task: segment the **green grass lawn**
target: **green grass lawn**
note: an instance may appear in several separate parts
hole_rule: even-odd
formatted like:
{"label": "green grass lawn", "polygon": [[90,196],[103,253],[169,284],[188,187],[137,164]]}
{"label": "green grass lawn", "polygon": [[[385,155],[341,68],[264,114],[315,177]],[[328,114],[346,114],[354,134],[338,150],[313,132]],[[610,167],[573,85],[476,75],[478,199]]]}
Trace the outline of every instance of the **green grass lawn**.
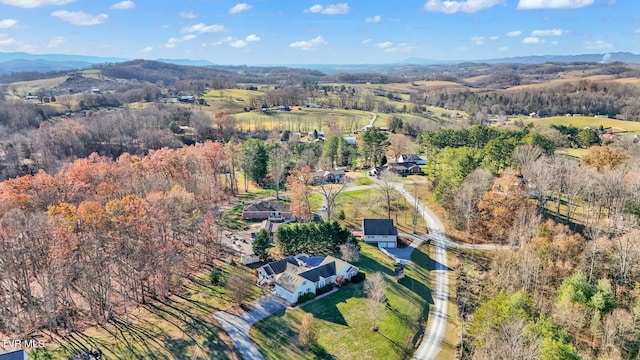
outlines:
{"label": "green grass lawn", "polygon": [[[429,307],[433,302],[430,289],[424,284],[430,284],[431,278],[430,272],[434,267],[424,248],[414,251],[412,259],[415,263],[406,268],[406,278],[397,283],[392,277],[393,262],[371,245],[362,244],[362,253],[360,261],[356,264],[364,273],[371,274],[378,271],[384,273],[388,286],[386,293],[387,301],[386,312],[377,332],[369,330],[372,324],[368,316],[363,283],[350,284],[332,294],[314,301],[297,309],[287,309],[252,326],[250,335],[266,359],[405,359],[411,356],[423,333],[429,312]],[[318,327],[318,344],[311,349],[305,348],[298,343],[298,332],[304,313],[312,313]]]}
{"label": "green grass lawn", "polygon": [[353,180],[353,183],[359,186],[366,185],[370,185],[374,183],[373,179],[367,176],[363,176]]}
{"label": "green grass lawn", "polygon": [[[339,194],[336,200],[337,204],[335,214],[342,210],[345,212],[346,218],[343,223],[352,228],[362,226],[362,220],[365,218],[387,218],[387,210],[384,205],[385,201],[380,194],[380,190],[375,187],[372,188],[349,191]],[[391,217],[398,228],[400,232],[405,232],[410,233],[413,231],[412,218],[413,207],[398,193],[394,192],[396,200],[392,201]],[[426,233],[426,223],[422,217],[418,217],[416,231]]]}
{"label": "green grass lawn", "polygon": [[322,205],[322,195],[319,193],[314,193],[309,196],[311,207],[313,209],[317,209],[321,207]]}

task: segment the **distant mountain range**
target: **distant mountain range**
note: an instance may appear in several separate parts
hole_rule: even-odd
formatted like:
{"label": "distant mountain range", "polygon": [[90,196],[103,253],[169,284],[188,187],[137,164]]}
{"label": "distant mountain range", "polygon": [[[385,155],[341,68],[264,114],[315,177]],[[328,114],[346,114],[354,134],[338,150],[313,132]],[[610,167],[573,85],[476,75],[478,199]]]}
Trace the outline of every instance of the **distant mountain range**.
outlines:
{"label": "distant mountain range", "polygon": [[[416,58],[409,58],[397,64],[298,64],[280,65],[295,68],[304,68],[322,71],[329,74],[343,72],[355,73],[362,72],[383,72],[390,67],[395,67],[399,65],[444,65],[470,62],[491,64],[508,63],[540,64],[547,62],[569,63],[574,62],[583,62],[600,63],[619,62],[633,64],[640,64],[640,55],[626,52],[571,55],[545,55],[498,58],[473,61],[459,61],[455,60],[447,61]],[[0,52],[0,74],[19,72],[48,72],[87,68],[95,64],[122,62],[133,60],[122,58],[59,54],[32,54],[21,52],[4,53]],[[207,60],[173,59],[156,59],[162,62],[179,65],[194,66],[211,66],[215,64]],[[263,66],[273,67],[273,64]]]}
{"label": "distant mountain range", "polygon": [[528,56],[510,57],[467,61],[444,61],[416,58],[409,58],[403,61],[404,64],[425,65],[449,64],[464,63],[485,63],[490,64],[511,63],[534,64],[540,64],[550,62],[567,63],[578,62],[601,63],[619,62],[631,64],[640,64],[640,55],[627,52],[615,52],[613,53],[587,54],[573,55],[542,55]]}
{"label": "distant mountain range", "polygon": [[[6,53],[0,52],[0,74],[16,72],[42,72],[61,71],[86,68],[96,64],[125,62],[132,60],[126,58],[104,57],[78,55],[56,54],[31,54],[23,52],[16,52]],[[215,64],[209,61],[205,60],[175,59],[157,59],[157,61],[179,65],[196,66],[209,66]]]}

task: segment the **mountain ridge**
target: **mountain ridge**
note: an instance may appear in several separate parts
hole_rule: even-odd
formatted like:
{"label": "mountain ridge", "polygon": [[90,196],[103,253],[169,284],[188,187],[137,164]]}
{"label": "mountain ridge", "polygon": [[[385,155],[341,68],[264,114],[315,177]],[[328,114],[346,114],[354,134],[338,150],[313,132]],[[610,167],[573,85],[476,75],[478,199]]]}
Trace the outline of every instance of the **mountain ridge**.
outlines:
{"label": "mountain ridge", "polygon": [[[633,64],[640,64],[640,55],[627,52],[615,52],[611,53],[603,53],[568,55],[539,55],[508,57],[478,60],[438,60],[413,57],[396,63],[374,64],[267,64],[261,65],[268,67],[281,66],[319,70],[329,73],[352,72],[366,72],[379,71],[385,68],[407,65],[452,65],[466,63],[478,63],[495,64],[506,63],[539,64],[550,62],[566,63],[577,62],[603,63],[618,62]],[[125,58],[62,54],[32,54],[24,52],[0,52],[0,74],[19,72],[46,72],[72,70],[90,67],[97,64],[126,62],[133,60]],[[161,58],[153,60],[177,65],[192,66],[213,66],[217,64],[205,59],[171,59]]]}

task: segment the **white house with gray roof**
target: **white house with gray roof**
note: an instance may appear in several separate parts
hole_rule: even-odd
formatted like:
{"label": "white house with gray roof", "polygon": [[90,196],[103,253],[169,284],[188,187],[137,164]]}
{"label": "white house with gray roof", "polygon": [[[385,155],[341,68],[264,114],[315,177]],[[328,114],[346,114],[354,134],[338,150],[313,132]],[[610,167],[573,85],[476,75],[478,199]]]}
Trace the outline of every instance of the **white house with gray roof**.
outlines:
{"label": "white house with gray roof", "polygon": [[355,266],[345,261],[328,255],[318,266],[310,268],[287,269],[275,282],[275,290],[276,294],[291,303],[296,303],[301,295],[309,293],[316,293],[317,289],[330,285],[341,284],[347,280],[349,280],[358,273],[359,269]]}
{"label": "white house with gray roof", "polygon": [[299,255],[289,257],[263,265],[262,267],[258,268],[257,272],[258,276],[257,285],[261,286],[264,285],[272,285],[286,270],[297,272],[301,269],[303,271],[310,268],[307,264],[308,254],[297,254]]}

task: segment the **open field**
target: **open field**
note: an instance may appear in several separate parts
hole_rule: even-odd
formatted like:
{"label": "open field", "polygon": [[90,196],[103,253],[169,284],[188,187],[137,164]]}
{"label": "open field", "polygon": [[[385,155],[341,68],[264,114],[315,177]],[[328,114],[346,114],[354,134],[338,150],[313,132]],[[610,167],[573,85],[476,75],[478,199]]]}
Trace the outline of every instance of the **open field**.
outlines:
{"label": "open field", "polygon": [[556,150],[556,153],[560,154],[564,154],[575,157],[579,159],[583,156],[588,153],[588,149],[578,148],[562,148],[564,149],[560,149]]}
{"label": "open field", "polygon": [[530,122],[534,124],[551,125],[564,125],[566,126],[571,125],[579,128],[590,127],[598,127],[601,125],[606,128],[612,128],[613,131],[617,133],[621,132],[640,131],[640,122],[629,121],[612,119],[583,116],[557,116],[553,117],[533,119],[531,118],[523,119],[524,122]]}
{"label": "open field", "polygon": [[[368,275],[378,271],[384,273],[388,286],[386,293],[387,303],[385,315],[379,326],[379,332],[369,330],[372,324],[367,314],[366,295],[363,290],[363,283],[349,284],[332,294],[312,302],[297,309],[287,309],[256,324],[251,330],[251,336],[266,359],[306,359],[313,358],[336,359],[405,359],[410,357],[423,334],[430,306],[433,302],[430,289],[423,284],[430,284],[431,278],[430,271],[435,268],[435,264],[427,254],[425,246],[415,250],[412,256],[413,264],[408,266],[405,271],[406,277],[398,282],[393,279],[393,262],[372,246],[361,243],[362,249],[361,260],[355,264]],[[318,344],[309,350],[298,343],[298,331],[304,313],[312,313],[318,326]]]}
{"label": "open field", "polygon": [[63,83],[67,80],[67,76],[59,76],[61,77],[41,79],[29,81],[24,81],[11,83],[8,87],[8,93],[15,93],[21,96],[26,96],[30,92],[34,94],[40,89],[49,89],[59,85]]}
{"label": "open field", "polygon": [[238,127],[242,130],[254,130],[258,129],[267,130],[289,130],[293,132],[309,132],[316,130],[324,132],[328,131],[331,126],[336,126],[345,133],[350,133],[368,124],[371,115],[367,112],[356,110],[328,109],[311,109],[294,107],[291,111],[286,112],[274,111],[268,114],[254,111],[235,114],[238,123]]}
{"label": "open field", "polygon": [[206,100],[225,100],[234,99],[237,101],[245,101],[249,97],[253,96],[258,97],[264,96],[264,92],[260,91],[247,90],[243,89],[223,89],[219,90],[210,90],[202,97]]}
{"label": "open field", "polygon": [[[53,359],[66,358],[72,355],[94,349],[100,349],[106,359],[220,359],[239,359],[226,334],[213,320],[212,313],[231,305],[226,297],[224,288],[210,285],[207,271],[190,280],[186,280],[185,290],[179,295],[174,295],[166,299],[157,300],[142,307],[129,309],[129,324],[127,325],[124,316],[118,316],[115,320],[93,327],[81,332],[75,332],[68,336],[45,341],[46,347],[30,353],[30,359]],[[252,299],[262,295],[262,291],[255,286]],[[253,276],[251,270],[245,267],[238,267],[247,272],[247,276]]]}
{"label": "open field", "polygon": [[[362,226],[362,220],[365,218],[387,218],[387,210],[384,206],[384,200],[380,197],[378,188],[364,189],[340,193],[336,201],[337,205],[335,214],[342,209],[345,213],[346,217],[345,224],[352,228]],[[399,232],[413,233],[412,217],[413,209],[412,204],[407,203],[403,197],[396,193],[392,203],[391,216],[394,220]],[[416,232],[426,233],[426,224],[423,218],[418,215]]]}
{"label": "open field", "polygon": [[[402,95],[411,91],[418,91],[423,90],[428,91],[435,90],[439,90],[451,88],[461,88],[465,87],[455,82],[445,81],[433,81],[419,80],[421,81],[416,81],[404,83],[378,84],[350,84],[350,86],[355,88],[373,91],[380,91],[398,93],[397,95]],[[344,83],[324,83],[323,81],[322,85],[327,85],[340,86]]]}

